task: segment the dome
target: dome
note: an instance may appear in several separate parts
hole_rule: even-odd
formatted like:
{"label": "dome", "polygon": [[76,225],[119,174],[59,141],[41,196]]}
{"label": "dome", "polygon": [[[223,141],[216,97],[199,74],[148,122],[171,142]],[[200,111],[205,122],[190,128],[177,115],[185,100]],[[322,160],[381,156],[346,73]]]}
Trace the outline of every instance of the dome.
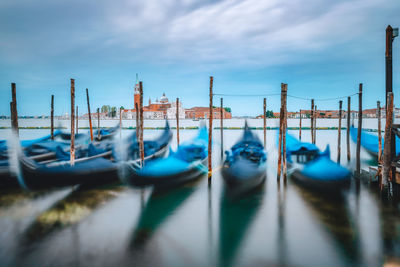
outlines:
{"label": "dome", "polygon": [[168,98],[164,95],[166,94],[164,92],[161,98],[160,97],[160,102],[163,103],[168,103],[169,102]]}

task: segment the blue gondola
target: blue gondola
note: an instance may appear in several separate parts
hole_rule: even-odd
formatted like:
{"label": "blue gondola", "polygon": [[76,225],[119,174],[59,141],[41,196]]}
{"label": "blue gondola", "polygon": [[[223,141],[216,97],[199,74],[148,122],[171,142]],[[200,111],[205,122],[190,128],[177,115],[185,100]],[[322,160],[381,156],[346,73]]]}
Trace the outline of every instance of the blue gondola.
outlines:
{"label": "blue gondola", "polygon": [[[117,180],[120,173],[121,167],[120,161],[128,160],[130,164],[137,164],[139,160],[138,146],[135,132],[124,143],[124,147],[127,151],[125,159],[121,158],[116,151],[117,143],[103,143],[99,146],[91,144],[82,151],[76,151],[79,153],[86,153],[84,157],[78,158],[73,166],[70,165],[69,158],[69,153],[61,149],[57,149],[56,153],[60,161],[40,163],[36,162],[22,154],[19,157],[19,163],[21,170],[21,174],[18,178],[18,181],[21,186],[30,189],[37,189],[66,186],[80,184],[111,182]],[[159,157],[163,157],[168,151],[168,146],[172,138],[172,133],[168,125],[157,140],[144,141],[145,153],[145,160],[148,160]]]}
{"label": "blue gondola", "polygon": [[[361,146],[372,156],[377,159],[378,158],[379,148],[379,137],[376,135],[371,133],[364,130],[362,130],[361,133]],[[350,127],[350,135],[353,141],[353,142],[357,143],[358,129],[354,127]],[[396,151],[398,155],[400,152],[400,139],[397,135],[396,138]],[[382,136],[382,150],[384,145],[384,140]]]}
{"label": "blue gondola", "polygon": [[138,166],[130,168],[131,174],[127,182],[129,184],[133,186],[147,186],[152,185],[160,187],[166,187],[173,186],[194,180],[203,174],[207,173],[207,168],[205,164],[207,160],[207,147],[208,135],[206,127],[204,126],[199,129],[198,135],[190,141],[180,144],[176,152],[170,151],[168,158],[152,160],[146,163],[142,169]]}
{"label": "blue gondola", "polygon": [[346,188],[350,185],[350,172],[345,168],[334,162],[330,158],[330,150],[328,145],[324,152],[321,152],[314,144],[301,142],[291,135],[287,134],[286,137],[286,143],[287,161],[289,168],[289,173],[294,181],[308,188],[322,192],[329,192],[336,193],[336,192]]}
{"label": "blue gondola", "polygon": [[249,128],[246,121],[245,129],[242,138],[232,147],[230,151],[226,151],[226,159],[224,162],[222,169],[222,175],[226,184],[228,189],[237,194],[244,193],[249,191],[259,186],[266,179],[266,164],[267,156],[263,146],[259,139]]}

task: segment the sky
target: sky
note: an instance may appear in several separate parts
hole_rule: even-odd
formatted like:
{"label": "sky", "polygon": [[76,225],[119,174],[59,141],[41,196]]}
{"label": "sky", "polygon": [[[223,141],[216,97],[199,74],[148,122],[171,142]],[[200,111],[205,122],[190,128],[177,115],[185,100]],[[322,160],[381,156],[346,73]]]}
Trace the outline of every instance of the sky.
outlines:
{"label": "sky", "polygon": [[[17,86],[18,115],[49,115],[51,94],[55,95],[55,113],[60,115],[70,111],[70,79],[74,77],[76,86],[76,103],[79,107],[80,115],[87,112],[85,89],[89,89],[92,111],[103,105],[133,107],[133,89],[137,72],[143,83],[145,105],[165,93],[171,101],[179,97],[186,109],[195,106],[208,106],[209,77],[214,76],[214,93],[234,95],[263,95],[280,94],[280,83],[288,83],[288,95],[320,99],[351,95],[358,92],[358,83],[364,83],[363,108],[375,108],[377,99],[384,103],[385,81],[385,30],[387,26],[400,27],[400,0],[241,0],[200,1],[190,0],[121,0],[117,1],[95,0],[0,0],[0,115],[9,115],[9,103],[11,99],[11,83],[15,82]],[[234,116],[253,116],[262,113],[262,96],[224,96],[224,106],[231,107]],[[400,96],[400,36],[393,41],[393,68],[395,105],[400,106],[396,96]],[[288,97],[288,111],[310,108],[310,101]],[[278,112],[280,105],[280,96],[267,96],[267,108]],[[319,109],[338,109],[338,100],[316,101]],[[357,109],[358,99],[356,95],[352,99],[352,108]],[[221,96],[214,96],[215,105],[219,105]]]}

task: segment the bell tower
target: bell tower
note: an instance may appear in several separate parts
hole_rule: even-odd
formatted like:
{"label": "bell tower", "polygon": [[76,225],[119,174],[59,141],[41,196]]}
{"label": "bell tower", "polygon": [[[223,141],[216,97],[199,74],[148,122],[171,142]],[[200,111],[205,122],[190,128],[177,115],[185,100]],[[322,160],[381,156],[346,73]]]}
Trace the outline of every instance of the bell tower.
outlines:
{"label": "bell tower", "polygon": [[136,109],[136,102],[137,104],[140,109],[140,94],[139,85],[138,74],[136,74],[136,82],[134,88],[134,108],[132,109]]}

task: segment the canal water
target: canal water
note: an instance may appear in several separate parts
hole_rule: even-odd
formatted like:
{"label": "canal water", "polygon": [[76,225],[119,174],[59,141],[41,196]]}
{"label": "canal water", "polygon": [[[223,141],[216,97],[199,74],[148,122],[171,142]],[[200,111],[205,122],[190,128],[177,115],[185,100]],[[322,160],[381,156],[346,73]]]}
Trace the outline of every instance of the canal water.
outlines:
{"label": "canal water", "polygon": [[[193,183],[162,193],[150,188],[141,190],[126,187],[118,183],[93,187],[74,187],[42,192],[28,192],[20,190],[4,191],[0,192],[0,266],[379,266],[385,263],[400,264],[400,218],[397,206],[382,203],[376,193],[363,183],[358,186],[353,182],[350,190],[342,199],[332,200],[309,191],[291,182],[290,176],[286,185],[276,179],[277,162],[276,131],[268,131],[267,140],[268,161],[267,180],[261,189],[243,197],[231,199],[225,194],[224,185],[219,170],[221,159],[220,132],[214,129],[213,164],[214,171],[210,182],[205,175]],[[317,144],[322,150],[330,143],[332,159],[336,159],[337,130],[317,130]],[[225,130],[224,135],[224,149],[231,147],[241,136],[242,130]],[[48,130],[21,130],[21,139],[27,139],[48,134]],[[355,161],[346,162],[345,131],[342,131],[342,165],[354,170]],[[180,130],[181,142],[196,136],[196,130]],[[362,150],[362,162],[364,169],[372,162],[368,155]],[[156,130],[146,130],[145,139],[155,138],[161,132]],[[303,140],[310,140],[310,131],[302,131]],[[124,130],[121,135],[126,136],[134,131]],[[288,131],[297,137],[299,131]],[[175,135],[171,148],[176,148]],[[352,143],[352,159],[356,148]],[[6,130],[1,130],[0,135],[6,136]],[[256,131],[261,139],[263,131]]]}

